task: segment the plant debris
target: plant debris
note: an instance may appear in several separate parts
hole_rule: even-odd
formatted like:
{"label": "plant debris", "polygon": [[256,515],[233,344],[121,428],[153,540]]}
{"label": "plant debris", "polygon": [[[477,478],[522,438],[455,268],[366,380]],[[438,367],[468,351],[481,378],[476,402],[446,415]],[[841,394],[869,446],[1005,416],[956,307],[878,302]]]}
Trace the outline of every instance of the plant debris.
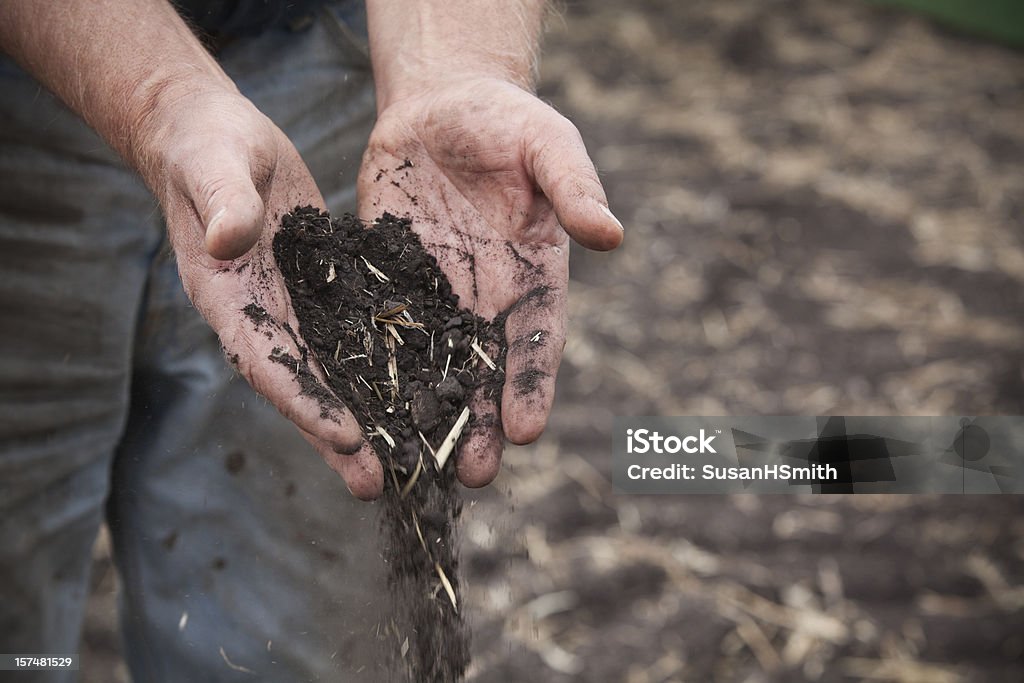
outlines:
{"label": "plant debris", "polygon": [[[300,327],[299,335],[323,372],[326,385],[352,410],[381,461],[385,472],[382,536],[395,610],[393,622],[396,652],[412,681],[461,681],[469,660],[469,633],[458,607],[460,590],[456,528],[462,505],[450,457],[462,436],[478,419],[469,408],[470,398],[479,391],[496,401],[504,378],[503,318],[489,322],[460,307],[446,276],[412,230],[409,221],[385,214],[368,227],[349,213],[336,220],[308,206],[285,215],[274,241],[274,255],[285,280]],[[312,375],[303,373],[304,363],[293,363],[305,389]]]}

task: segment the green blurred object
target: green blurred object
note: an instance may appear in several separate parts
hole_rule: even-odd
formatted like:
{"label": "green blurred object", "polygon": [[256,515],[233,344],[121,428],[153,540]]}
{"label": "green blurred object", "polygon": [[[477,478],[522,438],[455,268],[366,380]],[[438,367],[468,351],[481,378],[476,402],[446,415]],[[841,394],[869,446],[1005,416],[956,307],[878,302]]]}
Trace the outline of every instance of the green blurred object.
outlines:
{"label": "green blurred object", "polygon": [[1019,47],[1024,47],[1024,0],[872,0],[879,4],[905,7],[931,16],[941,22],[961,30]]}

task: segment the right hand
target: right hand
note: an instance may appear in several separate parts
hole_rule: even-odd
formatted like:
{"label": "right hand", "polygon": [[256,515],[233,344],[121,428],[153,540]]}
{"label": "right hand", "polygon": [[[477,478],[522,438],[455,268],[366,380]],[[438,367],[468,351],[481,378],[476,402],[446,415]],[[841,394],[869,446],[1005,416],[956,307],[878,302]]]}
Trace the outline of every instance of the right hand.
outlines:
{"label": "right hand", "polygon": [[[520,445],[536,440],[545,427],[555,394],[555,381],[566,337],[569,236],[587,249],[614,250],[623,240],[623,228],[609,211],[600,180],[575,126],[544,102],[515,84],[492,77],[462,78],[434,83],[422,78],[410,96],[392,98],[380,111],[359,176],[361,214],[367,218],[384,209],[413,218],[413,227],[449,278],[462,306],[487,319],[507,311],[503,332],[507,341],[506,374],[500,405],[479,391],[470,408],[481,420],[466,431],[456,465],[459,479],[473,488],[490,483],[498,473],[505,438]],[[386,171],[403,168],[400,185]]]}
{"label": "right hand", "polygon": [[[284,349],[300,364],[297,337],[299,326],[272,251],[272,241],[282,215],[300,204],[324,208],[324,201],[299,154],[281,130],[236,91],[216,88],[192,91],[165,100],[136,134],[135,164],[161,203],[186,294],[219,337],[228,357],[253,388],[278,408],[341,476],[355,496],[369,500],[381,494],[384,473],[374,452],[363,440],[358,422],[338,399],[325,404],[303,393],[293,367],[269,360],[275,349]],[[253,302],[264,309],[270,318],[258,324],[242,311]],[[322,374],[311,357],[306,369],[322,381]]]}

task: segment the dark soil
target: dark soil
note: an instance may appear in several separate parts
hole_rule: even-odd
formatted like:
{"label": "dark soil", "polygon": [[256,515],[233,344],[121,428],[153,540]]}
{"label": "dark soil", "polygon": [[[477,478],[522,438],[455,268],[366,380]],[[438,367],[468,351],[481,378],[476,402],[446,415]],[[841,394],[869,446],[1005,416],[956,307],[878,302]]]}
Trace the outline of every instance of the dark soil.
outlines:
{"label": "dark soil", "polygon": [[461,681],[469,661],[469,635],[462,614],[456,529],[462,506],[455,479],[454,456],[440,466],[435,456],[477,390],[494,394],[502,379],[501,370],[491,371],[473,345],[493,350],[499,369],[504,354],[500,347],[501,325],[460,309],[447,278],[410,228],[409,221],[385,214],[369,228],[349,213],[336,220],[308,206],[285,216],[274,242],[275,257],[286,282],[300,326],[299,335],[309,346],[308,351],[300,347],[301,359],[291,359],[282,351],[271,356],[274,361],[295,365],[305,393],[319,397],[325,392],[303,362],[310,353],[331,390],[352,410],[380,458],[385,472],[383,531],[384,554],[396,612],[390,623],[397,651],[413,681]]}

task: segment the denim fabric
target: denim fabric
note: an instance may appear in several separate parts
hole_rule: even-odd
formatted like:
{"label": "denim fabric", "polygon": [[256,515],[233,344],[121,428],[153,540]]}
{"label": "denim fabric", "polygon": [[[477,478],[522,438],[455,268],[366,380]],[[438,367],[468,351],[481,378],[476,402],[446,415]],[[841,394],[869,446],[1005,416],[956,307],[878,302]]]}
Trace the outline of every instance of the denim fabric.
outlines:
{"label": "denim fabric", "polygon": [[[376,506],[357,502],[286,421],[226,366],[215,337],[184,297],[154,199],[97,136],[9,61],[0,60],[0,424],[0,650],[15,653],[78,653],[92,544],[102,520],[108,520],[121,581],[121,605],[126,658],[136,683],[259,681],[374,681],[383,678],[374,663],[382,571],[376,549]],[[369,63],[336,24],[338,16],[325,12],[302,34],[272,32],[228,46],[219,57],[240,88],[291,137],[310,167],[332,210],[353,209],[357,167],[374,114]],[[15,673],[18,683],[74,681],[70,672]],[[225,657],[254,674],[229,668]]]}
{"label": "denim fabric", "polygon": [[173,4],[192,26],[202,32],[212,35],[234,38],[253,37],[271,30],[303,30],[323,6],[330,5],[332,11],[346,21],[357,35],[365,36],[365,0],[174,0]]}

